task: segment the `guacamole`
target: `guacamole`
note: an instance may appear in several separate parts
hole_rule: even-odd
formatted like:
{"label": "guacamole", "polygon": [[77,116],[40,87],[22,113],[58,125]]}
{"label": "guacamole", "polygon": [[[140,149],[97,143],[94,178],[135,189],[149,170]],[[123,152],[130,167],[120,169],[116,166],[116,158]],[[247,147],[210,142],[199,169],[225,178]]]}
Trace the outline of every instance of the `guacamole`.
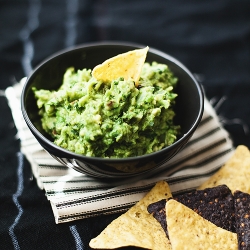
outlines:
{"label": "guacamole", "polygon": [[137,156],[154,152],[159,150],[175,142],[181,127],[174,124],[173,120],[175,115],[174,109],[174,105],[177,94],[173,91],[177,83],[177,79],[169,69],[167,65],[154,62],[151,64],[145,63],[142,69],[141,76],[137,88],[133,80],[125,81],[122,77],[109,82],[103,82],[92,77],[91,70],[87,69],[79,70],[72,68],[67,69],[64,75],[62,85],[58,90],[52,91],[32,88],[36,98],[43,129],[52,136],[56,145],[82,155],[109,158],[120,158]]}

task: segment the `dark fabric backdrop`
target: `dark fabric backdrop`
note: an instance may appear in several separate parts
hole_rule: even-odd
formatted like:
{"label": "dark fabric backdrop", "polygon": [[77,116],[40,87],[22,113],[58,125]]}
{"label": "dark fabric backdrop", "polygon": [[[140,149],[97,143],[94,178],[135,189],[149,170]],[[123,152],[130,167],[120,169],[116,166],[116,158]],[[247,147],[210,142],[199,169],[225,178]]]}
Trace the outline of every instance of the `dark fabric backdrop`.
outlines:
{"label": "dark fabric backdrop", "polygon": [[195,1],[171,0],[95,0],[18,0],[0,0],[0,132],[0,249],[89,249],[88,244],[89,240],[96,235],[112,220],[119,215],[111,215],[83,220],[57,225],[55,223],[50,205],[45,196],[43,191],[39,190],[32,176],[30,166],[27,160],[20,152],[20,143],[10,110],[3,92],[6,88],[30,73],[32,69],[44,59],[57,51],[74,45],[88,42],[109,40],[135,42],[159,49],[175,57],[185,64],[202,82],[207,97],[213,102],[225,128],[229,131],[235,146],[242,144],[250,147],[250,137],[248,131],[250,123],[250,4],[248,0],[237,1],[223,0],[219,1],[211,0]]}

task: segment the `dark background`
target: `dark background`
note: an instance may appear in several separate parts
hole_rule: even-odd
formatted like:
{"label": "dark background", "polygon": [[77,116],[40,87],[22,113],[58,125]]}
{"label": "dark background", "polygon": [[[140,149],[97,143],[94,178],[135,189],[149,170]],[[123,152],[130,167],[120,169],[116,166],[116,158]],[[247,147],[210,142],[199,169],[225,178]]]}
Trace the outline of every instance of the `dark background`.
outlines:
{"label": "dark background", "polygon": [[[248,0],[236,1],[224,0],[218,1],[212,0],[194,1],[174,0],[144,0],[138,1],[132,0],[16,0],[0,0],[0,156],[0,249],[88,249],[88,241],[95,236],[113,219],[119,215],[112,215],[88,219],[59,225],[55,224],[51,208],[43,192],[39,190],[32,176],[30,166],[25,157],[22,172],[22,189],[18,191],[20,181],[17,170],[18,166],[18,153],[20,149],[20,143],[8,104],[4,94],[6,88],[31,73],[32,69],[48,56],[64,48],[84,43],[109,40],[134,42],[150,46],[163,51],[175,57],[184,64],[196,75],[203,85],[207,97],[215,107],[223,125],[231,135],[235,147],[240,144],[250,147],[250,137],[249,132],[250,123],[250,4]],[[15,196],[18,195],[19,209],[15,204]],[[79,241],[75,241],[73,236],[78,236]],[[73,234],[72,229],[77,233]]]}

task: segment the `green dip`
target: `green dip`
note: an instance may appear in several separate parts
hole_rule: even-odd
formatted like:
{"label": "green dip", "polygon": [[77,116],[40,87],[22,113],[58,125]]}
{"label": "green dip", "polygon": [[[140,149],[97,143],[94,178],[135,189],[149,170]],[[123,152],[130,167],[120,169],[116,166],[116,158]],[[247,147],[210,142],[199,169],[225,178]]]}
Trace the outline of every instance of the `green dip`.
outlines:
{"label": "green dip", "polygon": [[120,158],[136,156],[147,154],[157,151],[175,142],[179,133],[180,127],[172,122],[175,115],[173,108],[177,94],[173,91],[177,83],[177,79],[166,65],[154,62],[151,64],[145,63],[141,73],[138,87],[135,87],[134,81],[120,78],[108,83],[98,81],[91,76],[91,70],[84,69],[75,71],[74,68],[69,68],[65,73],[61,87],[56,91],[42,90],[33,89],[36,98],[43,129],[54,138],[54,143],[61,147],[79,154],[90,156],[110,158]]}

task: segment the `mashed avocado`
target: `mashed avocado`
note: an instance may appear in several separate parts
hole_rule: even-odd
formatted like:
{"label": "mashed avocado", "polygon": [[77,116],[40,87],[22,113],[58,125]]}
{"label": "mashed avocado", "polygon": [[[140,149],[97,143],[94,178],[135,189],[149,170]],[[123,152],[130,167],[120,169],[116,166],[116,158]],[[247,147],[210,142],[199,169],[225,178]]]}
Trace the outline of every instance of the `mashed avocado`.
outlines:
{"label": "mashed avocado", "polygon": [[169,69],[167,65],[161,64],[155,62],[151,64],[145,63],[141,73],[138,87],[135,87],[134,81],[120,78],[107,83],[96,80],[91,74],[91,70],[84,69],[75,71],[74,68],[69,68],[65,73],[61,87],[56,91],[42,90],[33,89],[36,98],[43,129],[54,138],[54,143],[59,146],[79,154],[90,156],[116,158],[120,158],[136,156],[152,153],[172,144],[176,139],[179,132],[179,126],[173,123],[173,119],[175,115],[173,108],[177,94],[173,92],[178,80]]}

